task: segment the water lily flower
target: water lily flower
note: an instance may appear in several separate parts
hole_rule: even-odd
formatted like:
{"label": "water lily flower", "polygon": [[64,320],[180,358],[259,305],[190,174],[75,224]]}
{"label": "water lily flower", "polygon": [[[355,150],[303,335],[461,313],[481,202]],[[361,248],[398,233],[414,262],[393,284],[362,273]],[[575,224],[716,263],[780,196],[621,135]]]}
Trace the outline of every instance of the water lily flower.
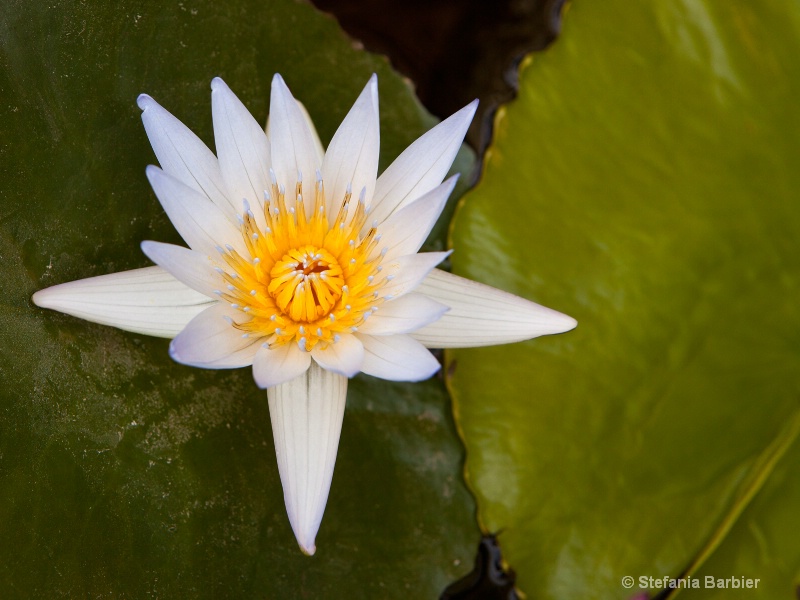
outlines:
{"label": "water lily flower", "polygon": [[512,342],[573,329],[574,319],[511,294],[435,269],[448,252],[418,253],[455,185],[455,177],[444,181],[476,108],[475,101],[420,137],[378,177],[379,125],[377,78],[372,77],[324,151],[306,110],[295,100],[279,74],[272,81],[269,123],[265,132],[221,78],[212,80],[212,110],[216,157],[189,129],[146,94],[138,97],[145,129],[161,167],[149,166],[146,173],[156,195],[188,248],[152,241],[142,242],[142,250],[157,266],[65,283],[39,291],[32,298],[37,305],[134,332],[172,338],[169,351],[174,361],[206,369],[251,367],[256,384],[266,389],[280,475],[289,519],[302,552],[314,554],[316,536],[327,501],[342,423],[348,379],[360,372],[388,380],[415,381],[431,377],[441,366],[427,348],[469,347]]}

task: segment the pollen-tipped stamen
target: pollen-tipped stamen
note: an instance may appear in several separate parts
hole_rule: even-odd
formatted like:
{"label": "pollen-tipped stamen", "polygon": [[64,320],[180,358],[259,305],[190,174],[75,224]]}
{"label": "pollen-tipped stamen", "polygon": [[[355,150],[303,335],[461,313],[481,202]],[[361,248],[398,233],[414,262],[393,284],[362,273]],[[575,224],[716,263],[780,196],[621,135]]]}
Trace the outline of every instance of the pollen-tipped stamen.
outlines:
{"label": "pollen-tipped stamen", "polygon": [[303,194],[303,178],[299,172],[293,198],[289,198],[272,170],[270,189],[264,190],[263,225],[247,201],[243,202],[240,226],[246,252],[244,256],[231,246],[218,249],[227,269],[218,269],[227,286],[217,296],[243,313],[243,319],[233,325],[245,334],[261,337],[271,347],[287,343],[297,343],[303,350],[310,351],[319,343],[334,343],[342,334],[354,332],[382,300],[376,291],[387,282],[374,276],[380,271],[381,255],[375,252],[379,237],[375,221],[363,237],[359,235],[367,219],[366,189],[362,188],[356,205],[351,212],[352,186],[348,186],[339,202],[335,220],[331,223],[327,217],[324,182],[318,170],[311,204]]}

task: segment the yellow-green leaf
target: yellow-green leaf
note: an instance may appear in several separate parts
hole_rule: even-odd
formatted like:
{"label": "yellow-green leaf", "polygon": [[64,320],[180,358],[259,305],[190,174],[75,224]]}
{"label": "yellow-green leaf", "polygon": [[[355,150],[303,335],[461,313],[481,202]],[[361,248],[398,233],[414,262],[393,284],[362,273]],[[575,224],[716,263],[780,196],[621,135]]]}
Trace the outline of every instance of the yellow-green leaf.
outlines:
{"label": "yellow-green leaf", "polygon": [[[763,577],[760,589],[740,592],[742,598],[792,597],[800,566],[799,513],[789,510],[800,465],[796,451],[789,450],[766,479],[765,498],[755,492],[752,507],[740,505],[745,488],[758,478],[765,454],[800,408],[800,110],[800,4],[791,0],[572,2],[559,40],[545,53],[531,57],[521,71],[519,98],[499,114],[481,183],[466,198],[453,226],[454,271],[530,298],[574,316],[580,322],[575,332],[512,346],[450,352],[451,383],[458,423],[467,447],[467,477],[478,499],[480,523],[489,531],[498,531],[506,559],[519,575],[518,586],[532,598],[624,598],[633,593],[620,585],[624,576],[677,576],[699,558],[721,528],[727,532],[699,575]],[[740,597],[706,590],[694,597]]]}

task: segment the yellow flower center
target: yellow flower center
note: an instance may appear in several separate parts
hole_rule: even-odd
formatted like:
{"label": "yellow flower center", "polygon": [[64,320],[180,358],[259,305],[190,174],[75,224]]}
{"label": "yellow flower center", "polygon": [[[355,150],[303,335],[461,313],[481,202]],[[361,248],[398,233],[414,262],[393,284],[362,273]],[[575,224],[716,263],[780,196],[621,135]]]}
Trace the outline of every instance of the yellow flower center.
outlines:
{"label": "yellow flower center", "polygon": [[310,322],[329,313],[341,295],[344,282],[342,270],[335,258],[327,250],[308,245],[298,249],[291,249],[271,270],[268,291],[284,314],[288,314],[294,321]]}
{"label": "yellow flower center", "polygon": [[230,246],[218,249],[229,269],[219,269],[228,287],[217,292],[221,299],[242,312],[243,319],[232,322],[246,336],[261,337],[271,347],[293,342],[309,352],[316,344],[336,343],[340,334],[355,332],[382,300],[377,289],[385,282],[378,276],[382,254],[374,251],[381,236],[376,235],[375,223],[364,233],[367,215],[363,196],[352,208],[350,188],[339,204],[337,217],[331,222],[326,214],[324,187],[320,178],[316,185],[312,206],[306,207],[301,182],[297,185],[294,201],[288,202],[283,189],[274,182],[270,191],[266,191],[263,212],[257,219],[247,203],[241,221],[241,232],[250,256],[243,256]]}

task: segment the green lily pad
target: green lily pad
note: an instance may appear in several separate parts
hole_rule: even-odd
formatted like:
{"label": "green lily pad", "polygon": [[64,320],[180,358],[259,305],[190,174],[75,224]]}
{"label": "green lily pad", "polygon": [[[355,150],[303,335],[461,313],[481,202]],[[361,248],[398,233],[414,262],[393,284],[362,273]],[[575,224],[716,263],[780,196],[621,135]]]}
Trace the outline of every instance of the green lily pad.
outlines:
{"label": "green lily pad", "polygon": [[138,246],[141,240],[180,241],[145,181],[144,166],[155,161],[141,124],[135,96],[147,91],[207,141],[212,142],[209,82],[220,74],[257,117],[266,119],[270,78],[279,71],[313,116],[324,141],[330,137],[373,71],[380,76],[383,166],[433,123],[405,82],[381,59],[354,48],[332,19],[292,0],[215,2],[204,0],[167,5],[11,2],[3,6],[0,30],[2,48],[0,146],[4,168],[0,208],[0,342],[0,596],[7,598],[111,597],[118,598],[383,598],[434,597],[470,564],[478,534],[473,521],[473,502],[459,477],[461,453],[443,384],[435,380],[420,385],[392,384],[363,377],[352,381],[337,467],[314,558],[300,554],[287,520],[274,452],[265,392],[257,390],[249,371],[210,372],[181,366],[168,359],[166,341],[129,334],[37,308],[29,302],[33,291],[61,282],[148,265]]}
{"label": "green lily pad", "polygon": [[[760,589],[739,591],[742,598],[791,597],[800,572],[797,500],[798,453],[788,449],[797,433],[784,427],[798,415],[800,380],[800,202],[800,111],[800,7],[796,2],[671,0],[637,3],[615,0],[570,4],[560,39],[545,53],[528,59],[520,75],[520,97],[499,114],[481,183],[464,200],[453,226],[453,271],[530,298],[574,316],[580,324],[575,332],[516,345],[448,353],[457,421],[467,447],[466,476],[477,497],[482,528],[496,532],[521,589],[533,598],[628,598],[639,586],[639,576],[677,576],[687,568],[697,575],[763,577]],[[739,597],[736,591],[702,590],[696,597]],[[785,442],[781,461],[766,461],[777,440]],[[625,575],[637,578],[633,591],[621,586]]]}
{"label": "green lily pad", "polygon": [[[800,428],[800,417],[797,413],[764,454],[764,462],[752,471],[754,475],[749,484],[742,486],[742,493],[735,501],[734,508],[711,538],[704,552],[693,561],[701,567],[693,576],[697,583],[687,594],[688,598],[720,599],[729,598],[738,593],[743,597],[774,598],[789,597],[800,593],[800,545],[791,533],[796,520],[796,509],[800,500],[800,486],[796,475],[800,461],[800,445],[794,442]],[[758,493],[749,505],[747,496],[751,490]],[[701,561],[708,554],[707,562]]]}

